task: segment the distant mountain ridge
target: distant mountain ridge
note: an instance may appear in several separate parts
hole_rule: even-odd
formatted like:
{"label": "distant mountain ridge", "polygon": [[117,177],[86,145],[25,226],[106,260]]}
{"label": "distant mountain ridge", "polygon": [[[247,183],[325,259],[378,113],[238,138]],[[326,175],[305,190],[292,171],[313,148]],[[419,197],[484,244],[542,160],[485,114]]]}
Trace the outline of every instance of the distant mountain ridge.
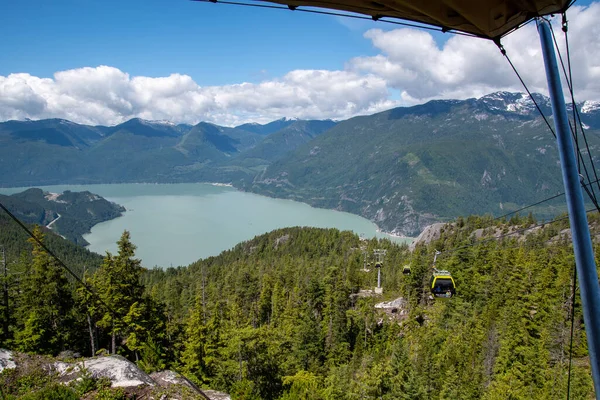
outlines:
{"label": "distant mountain ridge", "polygon": [[[27,186],[69,183],[154,182],[183,182],[206,181],[232,182],[256,173],[254,169],[228,163],[239,155],[255,147],[271,134],[302,121],[282,119],[265,125],[255,124],[233,128],[202,122],[195,125],[175,124],[163,121],[151,121],[135,118],[112,127],[80,125],[69,121],[56,119],[33,121],[7,121],[0,124],[0,186]],[[294,149],[304,138],[299,141],[289,141],[276,146],[278,156]],[[264,167],[272,157],[268,150],[259,164]],[[315,133],[313,125],[308,124],[306,135],[311,138]],[[301,127],[294,132],[300,136],[305,135]],[[329,121],[327,127],[336,124]]]}
{"label": "distant mountain ridge", "polygon": [[272,133],[276,132],[292,124],[296,119],[281,118],[281,119],[273,121],[269,123],[263,125],[256,123],[248,123],[237,126],[236,128],[250,132],[257,133],[263,135],[268,135]]}
{"label": "distant mountain ridge", "polygon": [[[341,122],[282,119],[266,124],[244,124],[233,128],[202,122],[193,126],[135,118],[113,127],[80,125],[65,120],[9,121],[0,124],[0,186],[23,186],[77,183],[157,182],[162,183],[193,182],[228,182],[241,189],[266,195],[303,201],[315,206],[344,210],[364,216],[374,221],[384,230],[406,235],[416,235],[428,224],[471,213],[493,213],[497,215],[562,191],[554,142],[531,99],[523,93],[495,92],[477,99],[457,100],[436,100],[410,107],[400,107],[372,115],[355,117]],[[600,126],[600,102],[585,101],[577,104],[594,153],[597,149]],[[550,118],[552,113],[549,98],[535,93],[534,98],[545,115]],[[558,212],[556,206],[537,210],[545,216]]]}

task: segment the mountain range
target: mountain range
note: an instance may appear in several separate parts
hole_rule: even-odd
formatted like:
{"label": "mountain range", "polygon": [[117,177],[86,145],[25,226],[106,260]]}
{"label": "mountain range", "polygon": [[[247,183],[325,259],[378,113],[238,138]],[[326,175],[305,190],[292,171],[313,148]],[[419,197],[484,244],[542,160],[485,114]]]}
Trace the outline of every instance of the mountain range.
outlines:
{"label": "mountain range", "polygon": [[[8,121],[0,124],[0,186],[24,186],[75,183],[159,182],[225,182],[245,191],[302,201],[316,206],[352,212],[373,220],[384,230],[405,235],[415,235],[430,223],[473,213],[490,213],[498,215],[561,192],[562,186],[555,141],[530,99],[522,93],[496,92],[478,99],[456,100],[437,100],[411,107],[401,107],[368,116],[361,116],[338,122],[282,119],[266,124],[246,124],[235,127],[225,127],[203,122],[191,125],[133,119],[112,127],[80,125],[66,120]],[[597,152],[600,127],[600,103],[587,101],[577,104],[593,155]],[[545,96],[534,94],[536,101],[546,116],[552,116],[550,101]],[[543,217],[554,215],[563,208],[546,204],[533,210]]]}

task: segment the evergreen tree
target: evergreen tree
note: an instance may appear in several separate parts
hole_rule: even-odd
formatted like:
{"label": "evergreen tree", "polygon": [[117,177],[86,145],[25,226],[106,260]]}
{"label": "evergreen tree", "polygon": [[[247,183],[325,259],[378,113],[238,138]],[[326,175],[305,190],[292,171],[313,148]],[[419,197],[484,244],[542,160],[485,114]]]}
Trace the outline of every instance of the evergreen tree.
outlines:
{"label": "evergreen tree", "polygon": [[142,296],[144,291],[140,278],[143,271],[140,260],[135,258],[135,246],[131,241],[129,232],[125,230],[118,242],[118,254],[114,256],[107,252],[103,263],[94,278],[94,287],[102,300],[110,309],[105,311],[97,325],[111,332],[111,353],[116,354],[117,338],[124,338],[128,333],[130,328],[124,319],[130,312],[131,308],[135,303],[142,304],[143,300]]}
{"label": "evergreen tree", "polygon": [[[70,286],[61,267],[49,256],[38,242],[31,238],[29,242],[32,246],[32,263],[22,285],[22,293],[20,297],[19,317],[22,328],[18,330],[15,336],[15,342],[18,350],[46,354],[55,354],[65,349],[72,344],[74,329],[74,301]],[[37,225],[32,233],[38,240],[44,241],[44,234]]]}

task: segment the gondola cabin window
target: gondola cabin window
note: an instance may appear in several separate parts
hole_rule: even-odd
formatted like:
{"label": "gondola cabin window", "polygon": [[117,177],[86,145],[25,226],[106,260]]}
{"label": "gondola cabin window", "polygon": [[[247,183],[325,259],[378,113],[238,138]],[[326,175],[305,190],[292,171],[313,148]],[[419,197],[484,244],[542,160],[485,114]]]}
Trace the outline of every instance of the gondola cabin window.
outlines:
{"label": "gondola cabin window", "polygon": [[456,288],[455,283],[451,275],[448,271],[435,271],[432,276],[430,281],[431,287],[431,292],[434,296],[439,297],[453,297],[456,293]]}

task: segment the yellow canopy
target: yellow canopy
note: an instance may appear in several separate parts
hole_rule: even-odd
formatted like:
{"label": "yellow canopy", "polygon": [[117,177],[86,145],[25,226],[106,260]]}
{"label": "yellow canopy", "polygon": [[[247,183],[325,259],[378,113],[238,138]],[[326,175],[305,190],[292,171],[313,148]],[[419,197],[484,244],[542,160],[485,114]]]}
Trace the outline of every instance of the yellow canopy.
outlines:
{"label": "yellow canopy", "polygon": [[440,27],[444,29],[459,31],[490,39],[496,39],[501,37],[534,17],[565,11],[572,4],[574,0],[420,0],[379,0],[375,1],[365,0],[262,0],[269,2],[287,5],[291,8],[306,6],[333,9],[367,15],[375,19],[384,18],[401,19]]}

